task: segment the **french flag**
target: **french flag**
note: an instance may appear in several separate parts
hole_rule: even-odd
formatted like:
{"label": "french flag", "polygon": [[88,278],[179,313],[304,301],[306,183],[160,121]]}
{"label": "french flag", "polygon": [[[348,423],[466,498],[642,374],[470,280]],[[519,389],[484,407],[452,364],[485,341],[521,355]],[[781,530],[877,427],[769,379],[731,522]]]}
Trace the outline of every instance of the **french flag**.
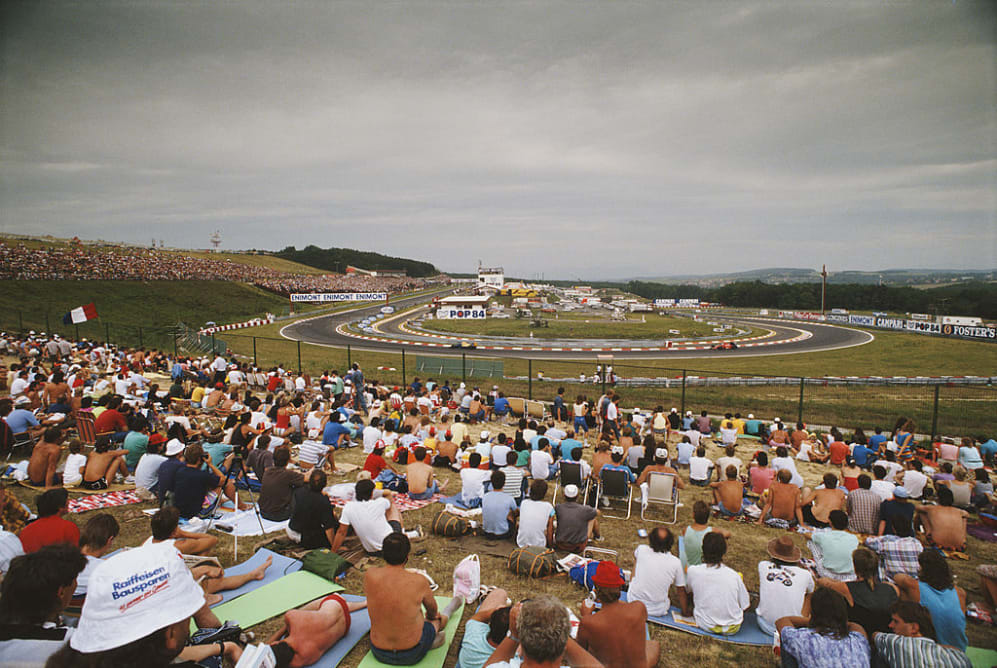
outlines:
{"label": "french flag", "polygon": [[90,320],[96,319],[98,316],[94,302],[74,309],[63,316],[63,325],[76,324]]}

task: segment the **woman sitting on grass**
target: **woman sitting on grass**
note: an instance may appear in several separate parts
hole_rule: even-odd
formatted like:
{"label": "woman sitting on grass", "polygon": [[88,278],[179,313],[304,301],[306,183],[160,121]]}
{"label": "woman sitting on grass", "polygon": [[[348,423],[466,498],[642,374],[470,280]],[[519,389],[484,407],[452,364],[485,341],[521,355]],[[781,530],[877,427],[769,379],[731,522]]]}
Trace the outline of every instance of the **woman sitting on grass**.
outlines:
{"label": "woman sitting on grass", "polygon": [[865,631],[857,624],[848,621],[848,606],[843,596],[827,587],[819,587],[811,597],[811,617],[794,616],[781,618],[776,623],[776,629],[780,633],[782,666],[792,668],[799,666],[807,668],[835,668],[839,666],[870,666],[870,648]]}

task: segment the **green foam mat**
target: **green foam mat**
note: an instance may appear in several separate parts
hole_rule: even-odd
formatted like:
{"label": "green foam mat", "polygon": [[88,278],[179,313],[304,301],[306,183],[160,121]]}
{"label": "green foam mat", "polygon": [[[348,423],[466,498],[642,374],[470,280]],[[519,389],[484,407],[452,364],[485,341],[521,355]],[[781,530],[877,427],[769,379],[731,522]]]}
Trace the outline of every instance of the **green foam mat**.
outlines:
{"label": "green foam mat", "polygon": [[[302,570],[284,576],[272,582],[215,607],[211,609],[222,622],[229,620],[237,621],[241,627],[245,629],[323,596],[344,590],[342,587],[312,573]],[[191,625],[192,633],[195,628],[192,620]]]}
{"label": "green foam mat", "polygon": [[[412,665],[421,668],[437,668],[443,664],[450,647],[454,640],[457,628],[460,623],[463,611],[463,605],[451,616],[445,628],[446,640],[442,646],[429,651],[421,661]],[[382,663],[375,658],[372,652],[368,653],[358,665],[358,668],[377,668],[388,665]],[[435,596],[438,607],[441,611],[450,602],[451,598]]]}
{"label": "green foam mat", "polygon": [[997,665],[997,651],[989,649],[985,649],[976,647],[968,647],[966,653],[974,668],[991,668]]}

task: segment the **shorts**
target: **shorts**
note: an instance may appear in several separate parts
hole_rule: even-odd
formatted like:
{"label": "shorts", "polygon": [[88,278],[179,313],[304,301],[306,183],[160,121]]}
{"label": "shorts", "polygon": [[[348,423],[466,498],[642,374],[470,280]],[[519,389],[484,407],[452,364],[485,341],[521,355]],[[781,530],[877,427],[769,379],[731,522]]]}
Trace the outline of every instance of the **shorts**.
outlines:
{"label": "shorts", "polygon": [[960,547],[956,547],[954,548],[945,546],[941,546],[936,543],[930,535],[924,534],[924,541],[928,547],[932,547],[944,551],[951,552],[966,553],[966,545],[964,544]]}
{"label": "shorts", "polygon": [[435,626],[430,622],[425,620],[420,640],[415,646],[407,650],[382,650],[372,645],[371,651],[377,660],[387,665],[413,665],[422,660],[431,648],[435,640],[437,632]]}
{"label": "shorts", "polygon": [[690,483],[697,486],[706,487],[710,484],[710,479],[700,480],[690,478]]}
{"label": "shorts", "polygon": [[736,635],[740,630],[742,624],[734,624],[736,625],[720,626],[716,626],[703,629],[711,633],[722,635]]}
{"label": "shorts", "polygon": [[102,477],[97,480],[89,482],[87,481],[81,481],[79,486],[84,489],[96,491],[99,490],[104,490],[108,488],[108,484],[104,477]]}

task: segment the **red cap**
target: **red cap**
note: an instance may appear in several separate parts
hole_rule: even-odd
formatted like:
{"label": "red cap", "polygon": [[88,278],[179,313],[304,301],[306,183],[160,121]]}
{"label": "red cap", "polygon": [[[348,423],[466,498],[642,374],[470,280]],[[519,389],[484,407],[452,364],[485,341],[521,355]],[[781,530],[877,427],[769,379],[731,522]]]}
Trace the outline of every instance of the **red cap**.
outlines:
{"label": "red cap", "polygon": [[598,565],[595,573],[592,577],[592,581],[595,585],[607,588],[617,588],[622,587],[625,583],[619,568],[615,563],[608,561],[600,561]]}
{"label": "red cap", "polygon": [[167,442],[165,436],[157,432],[153,432],[155,433],[150,434],[148,441],[151,444],[157,444]]}

